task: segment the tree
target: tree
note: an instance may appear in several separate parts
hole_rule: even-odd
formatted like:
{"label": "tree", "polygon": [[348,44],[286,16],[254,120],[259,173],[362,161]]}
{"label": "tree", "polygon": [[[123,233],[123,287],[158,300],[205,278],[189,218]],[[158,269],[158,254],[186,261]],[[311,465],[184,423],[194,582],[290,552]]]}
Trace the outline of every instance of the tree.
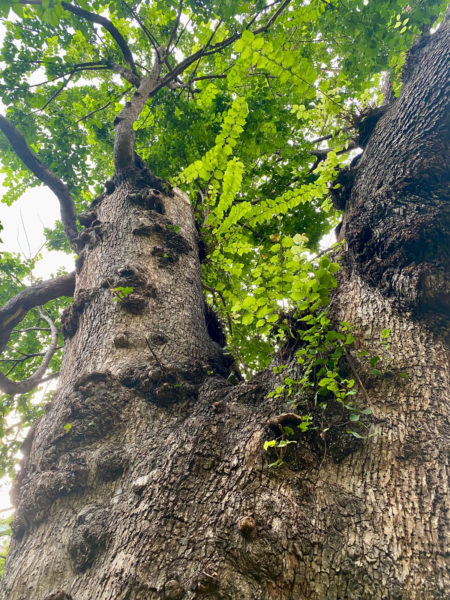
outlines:
{"label": "tree", "polygon": [[[53,2],[30,0],[12,6],[20,18],[7,25],[2,94],[8,117],[0,117],[4,161],[12,183],[6,201],[13,201],[25,186],[45,182],[60,201],[62,228],[48,234],[50,245],[76,251],[76,272],[20,290],[30,266],[6,255],[1,272],[19,272],[16,294],[0,309],[1,343],[4,348],[25,316],[25,332],[5,350],[10,374],[0,376],[6,414],[19,393],[22,414],[37,416],[29,394],[48,369],[57,372],[59,328],[65,337],[58,389],[22,444],[23,459],[15,483],[16,512],[11,546],[2,583],[2,599],[55,599],[308,598],[446,598],[446,394],[448,390],[449,232],[447,150],[448,19],[430,36],[429,25],[445,8],[442,3],[352,2],[152,2]],[[339,236],[344,242],[330,254],[307,258],[338,217],[334,208],[344,211]],[[12,353],[42,354],[42,328],[53,338],[38,370]],[[38,65],[49,80],[33,89],[28,77]],[[379,88],[381,72],[392,72],[382,107]],[[74,295],[59,320],[57,298]],[[363,153],[339,170],[350,150],[360,147]],[[113,172],[102,194],[98,186]],[[201,285],[215,310],[205,304]]]}

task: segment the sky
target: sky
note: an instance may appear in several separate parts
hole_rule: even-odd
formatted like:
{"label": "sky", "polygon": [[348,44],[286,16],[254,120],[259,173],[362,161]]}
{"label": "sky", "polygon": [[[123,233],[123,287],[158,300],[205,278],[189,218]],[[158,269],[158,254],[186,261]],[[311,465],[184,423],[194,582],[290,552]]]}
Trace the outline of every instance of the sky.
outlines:
{"label": "sky", "polygon": [[[59,216],[59,204],[53,192],[42,186],[28,191],[10,207],[0,202],[0,221],[4,227],[0,234],[0,251],[17,252],[27,257],[34,256],[39,250],[43,258],[38,263],[34,273],[35,277],[48,278],[57,272],[58,268],[63,267],[68,271],[74,270],[74,258],[62,252],[49,251],[42,247],[45,242],[44,227],[52,227]],[[6,480],[0,480],[0,511],[11,505],[9,496],[10,482]],[[0,200],[5,190],[0,184]],[[0,519],[9,514],[0,512]]]}
{"label": "sky", "polygon": [[[48,251],[45,246],[44,228],[51,228],[59,217],[59,203],[54,194],[47,188],[43,186],[31,189],[24,193],[22,197],[10,206],[1,203],[1,198],[6,190],[3,186],[4,178],[0,173],[0,219],[3,229],[0,233],[0,252],[5,251],[19,253],[26,258],[30,258],[39,253],[43,258],[37,263],[33,277],[47,279],[51,277],[62,267],[69,271],[74,269],[74,258],[62,252]],[[0,519],[8,515],[3,510],[10,506],[9,492],[10,482],[6,480],[0,480]],[[322,240],[321,247],[326,249],[336,241],[332,232]],[[0,22],[0,44],[1,46],[4,30]],[[3,108],[0,102],[0,113]]]}
{"label": "sky", "polygon": [[[47,188],[42,186],[31,189],[24,193],[20,199],[9,206],[2,203],[1,199],[7,188],[3,186],[4,176],[0,175],[0,223],[4,226],[0,234],[0,252],[6,251],[20,254],[27,258],[34,256],[38,253],[42,255],[42,259],[38,262],[34,274],[36,278],[48,279],[62,267],[69,271],[74,269],[74,258],[62,252],[49,251],[42,247],[45,243],[44,228],[51,228],[59,217],[59,204],[55,195]],[[10,513],[2,511],[11,505],[9,494],[11,482],[6,479],[0,480],[0,519],[6,517]],[[3,42],[4,28],[0,22],[0,46]],[[0,112],[4,111],[3,106],[0,102]],[[2,538],[0,538],[0,550],[2,545]]]}

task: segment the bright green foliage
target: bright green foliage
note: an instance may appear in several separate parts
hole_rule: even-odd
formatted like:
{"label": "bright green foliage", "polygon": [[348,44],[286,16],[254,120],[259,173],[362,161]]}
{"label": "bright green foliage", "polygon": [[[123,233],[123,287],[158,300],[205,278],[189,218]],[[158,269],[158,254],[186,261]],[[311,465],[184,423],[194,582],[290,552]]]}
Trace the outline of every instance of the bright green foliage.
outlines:
{"label": "bright green foliage", "polygon": [[[312,365],[306,380],[298,385],[324,390],[344,402],[351,391],[350,381],[338,379],[337,356],[349,342],[328,328],[326,308],[338,266],[325,257],[311,261],[320,241],[340,220],[326,196],[340,165],[348,159],[347,146],[355,138],[358,119],[364,110],[383,101],[380,89],[383,71],[390,70],[397,93],[405,53],[416,37],[447,5],[439,0],[319,0],[282,2],[265,0],[184,0],[179,30],[171,36],[180,5],[179,0],[78,0],[77,6],[108,17],[127,41],[141,77],[151,68],[155,53],[152,43],[178,45],[168,61],[171,66],[205,46],[209,48],[235,34],[235,41],[220,52],[207,54],[184,71],[175,89],[163,88],[148,102],[135,125],[137,151],[157,175],[174,181],[190,194],[207,256],[202,266],[206,292],[227,327],[229,348],[249,375],[267,364],[289,330],[285,316],[292,308],[310,316],[306,355],[301,357],[309,366],[313,349],[327,345],[327,363]],[[111,63],[127,66],[115,40],[99,26],[66,11],[59,0],[42,0],[41,6],[0,0],[0,19],[7,30],[0,58],[5,66],[0,76],[0,96],[8,118],[18,127],[40,159],[68,184],[79,209],[85,209],[112,174],[113,121],[133,92],[132,85],[110,70]],[[2,358],[2,370],[20,380],[32,374],[40,356],[14,363],[20,356],[41,353],[50,338],[45,331],[14,332],[11,345]],[[2,171],[6,176],[4,202],[9,205],[38,181],[25,168],[1,136]],[[0,299],[2,303],[22,289],[32,266],[4,253],[0,262]],[[5,418],[14,409],[27,425],[41,409],[29,394],[17,399],[1,396],[1,434],[8,429]],[[47,232],[49,248],[70,250],[60,226]],[[1,449],[1,464],[11,466],[14,443],[11,435]],[[45,327],[33,310],[17,329]],[[45,308],[57,320],[63,301],[55,301]],[[319,158],[311,152],[327,147],[331,151]],[[59,359],[57,355],[50,366],[56,372]]]}

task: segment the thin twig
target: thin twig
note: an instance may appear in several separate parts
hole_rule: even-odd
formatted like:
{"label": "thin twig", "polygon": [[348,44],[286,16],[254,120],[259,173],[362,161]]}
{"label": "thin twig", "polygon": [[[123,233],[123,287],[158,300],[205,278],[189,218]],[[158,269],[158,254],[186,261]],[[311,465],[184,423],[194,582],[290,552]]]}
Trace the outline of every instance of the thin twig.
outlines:
{"label": "thin twig", "polygon": [[176,35],[179,26],[181,14],[183,6],[183,0],[180,0],[178,12],[176,17],[174,26],[172,29],[170,36],[169,41],[166,47],[165,54],[166,55],[169,53],[171,44],[175,35]]}
{"label": "thin twig", "polygon": [[[216,294],[218,295],[222,302],[225,310],[226,311],[226,304],[225,300],[221,292],[203,283],[202,282],[202,287],[211,293],[213,297],[215,303],[217,306],[217,303],[215,299]],[[228,327],[230,335],[233,335],[232,323],[230,315],[226,312],[227,322],[228,322]]]}
{"label": "thin twig", "polygon": [[98,112],[99,112],[105,109],[110,106],[113,102],[121,98],[126,94],[132,89],[132,86],[128,87],[124,91],[117,95],[110,101],[101,107],[90,112],[82,117],[76,121],[75,120],[75,124],[77,124],[89,118]]}
{"label": "thin twig", "polygon": [[161,368],[164,373],[167,374],[167,370],[166,369],[156,354],[151,346],[147,336],[145,337],[146,343],[151,353],[155,359],[157,363]]}
{"label": "thin twig", "polygon": [[31,111],[34,113],[42,111],[54,100],[55,100],[58,95],[62,92],[69,83],[73,77],[76,71],[72,71],[67,78],[44,105],[42,108]]}

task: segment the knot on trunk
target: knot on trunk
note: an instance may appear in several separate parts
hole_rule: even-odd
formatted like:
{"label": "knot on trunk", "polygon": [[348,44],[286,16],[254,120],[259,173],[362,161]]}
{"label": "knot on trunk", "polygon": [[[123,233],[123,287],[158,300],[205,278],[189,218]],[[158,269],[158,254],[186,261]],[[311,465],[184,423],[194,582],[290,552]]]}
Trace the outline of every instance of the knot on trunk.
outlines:
{"label": "knot on trunk", "polygon": [[122,448],[107,448],[99,453],[96,458],[96,475],[100,481],[106,482],[115,480],[121,476],[127,467],[130,459],[128,454],[125,449],[121,447]]}
{"label": "knot on trunk", "polygon": [[208,373],[208,367],[201,362],[176,363],[166,367],[161,364],[157,365],[153,364],[139,367],[132,367],[125,370],[119,377],[122,384],[126,387],[135,389],[141,396],[158,405],[166,406],[194,399],[198,396],[198,388],[203,382]]}
{"label": "knot on trunk", "polygon": [[44,600],[72,600],[72,596],[61,590],[57,590],[59,591],[52,593],[44,598]]}
{"label": "knot on trunk", "polygon": [[149,211],[154,211],[160,214],[164,214],[165,210],[162,193],[158,189],[147,188],[147,189],[129,194],[128,197],[129,202]]}
{"label": "knot on trunk", "polygon": [[181,586],[178,581],[174,580],[170,580],[165,584],[164,589],[163,596],[162,596],[164,600],[182,600],[185,594],[184,590]]}
{"label": "knot on trunk", "polygon": [[86,486],[89,473],[84,457],[80,455],[69,455],[57,471],[43,471],[27,475],[22,479],[18,496],[19,502],[15,518],[12,527],[14,537],[20,538],[31,525],[42,521],[47,518],[50,506],[59,498],[78,492]]}
{"label": "knot on trunk", "polygon": [[92,299],[96,291],[94,290],[80,289],[74,299],[73,304],[65,309],[64,310],[61,317],[61,326],[63,335],[65,339],[70,338],[74,336],[78,328],[80,316],[88,304]]}
{"label": "knot on trunk", "polygon": [[92,565],[97,555],[105,549],[107,540],[109,536],[108,522],[109,516],[109,510],[95,506],[87,506],[78,514],[75,525],[72,531],[68,546],[68,553],[76,572],[83,572]]}
{"label": "knot on trunk", "polygon": [[[147,275],[144,270],[136,266],[131,266],[127,265],[117,271],[115,275],[102,283],[102,287],[110,289],[114,297],[113,299],[122,308],[133,314],[138,314],[144,311],[148,304],[149,299],[155,299],[157,296],[157,291],[155,286],[148,282]],[[117,346],[115,337],[114,344],[118,347],[128,347],[127,344]]]}
{"label": "knot on trunk", "polygon": [[179,232],[179,226],[173,224],[171,220],[154,212],[149,215],[138,219],[133,229],[134,235],[147,236],[154,236],[162,247],[155,246],[151,254],[159,258],[159,265],[163,267],[177,262],[180,255],[194,251],[192,247],[186,239]]}

